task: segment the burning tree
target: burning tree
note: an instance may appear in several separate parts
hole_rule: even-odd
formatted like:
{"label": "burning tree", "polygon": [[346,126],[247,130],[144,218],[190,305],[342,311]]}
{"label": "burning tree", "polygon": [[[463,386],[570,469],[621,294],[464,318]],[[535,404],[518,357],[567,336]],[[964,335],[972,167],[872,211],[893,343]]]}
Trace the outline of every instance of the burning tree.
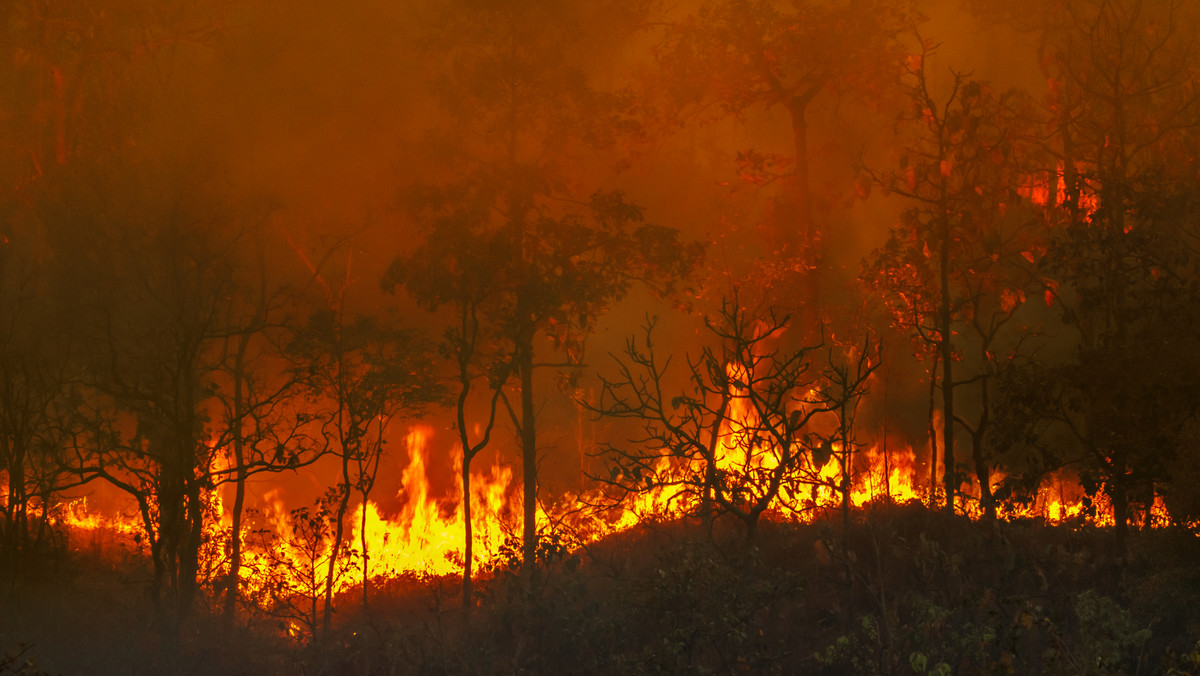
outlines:
{"label": "burning tree", "polygon": [[[908,61],[914,115],[907,120],[917,135],[915,143],[902,152],[899,169],[881,175],[868,172],[875,183],[905,198],[909,203],[885,245],[874,252],[864,265],[863,280],[882,293],[895,325],[926,345],[928,355],[936,361],[929,375],[942,389],[943,486],[949,511],[962,481],[955,459],[955,430],[961,426],[969,432],[985,510],[992,515],[995,507],[990,492],[990,454],[985,449],[991,411],[988,397],[1002,358],[1011,359],[1027,335],[1015,321],[1027,298],[1040,296],[1045,286],[1032,264],[1043,250],[1041,218],[1020,193],[1032,170],[1032,125],[1035,118],[1029,98],[1018,90],[998,94],[986,85],[954,72],[949,94],[939,102],[927,77],[927,64],[932,48],[925,42],[923,52]],[[977,385],[978,407],[973,420],[956,409],[956,387]],[[969,348],[971,361],[962,362]]]}
{"label": "burning tree", "polygon": [[[537,2],[452,3],[435,17],[429,50],[448,66],[436,74],[436,93],[451,126],[430,140],[440,178],[412,191],[410,202],[415,219],[430,231],[428,242],[397,261],[386,283],[403,285],[428,309],[447,305],[468,316],[466,323],[487,323],[479,332],[494,344],[483,353],[464,342],[474,326],[451,340],[449,352],[458,354],[460,394],[466,389],[462,367],[468,350],[493,362],[475,373],[488,373],[497,389],[512,375],[520,402],[505,407],[520,439],[524,477],[524,567],[531,573],[537,549],[538,456],[534,369],[551,364],[538,360],[536,337],[544,334],[567,358],[556,365],[573,369],[581,363],[583,340],[601,313],[625,295],[635,281],[664,281],[667,285],[689,271],[698,249],[680,244],[674,230],[646,223],[641,209],[616,192],[589,191],[581,198],[577,162],[583,155],[610,149],[621,136],[635,136],[638,128],[629,113],[634,101],[627,91],[603,91],[593,87],[581,60],[581,40],[598,49],[611,47],[613,33],[590,35],[593,24],[613,28],[613,15],[592,15],[579,7],[541,0]],[[480,441],[463,440],[464,454],[479,446]]]}
{"label": "burning tree", "polygon": [[617,505],[648,491],[664,491],[674,502],[675,508],[710,520],[713,512],[730,515],[741,523],[748,538],[753,539],[760,517],[770,509],[805,509],[803,496],[831,452],[827,444],[823,461],[814,447],[809,423],[817,416],[832,410],[814,397],[819,377],[810,373],[810,355],[822,345],[785,349],[776,346],[789,322],[772,311],[763,320],[752,319],[734,300],[723,301],[717,320],[704,323],[718,345],[705,347],[696,359],[687,358],[685,390],[672,397],[671,359],[656,355],[651,321],[641,339],[630,338],[614,378],[604,378],[600,401],[591,409],[601,416],[642,422],[642,435],[629,440],[629,447],[610,446],[604,450],[612,465],[609,476],[594,477],[612,487]]}
{"label": "burning tree", "polygon": [[363,604],[367,603],[368,562],[367,541],[367,502],[375,483],[383,454],[388,425],[395,416],[417,414],[423,405],[440,399],[442,390],[432,381],[428,347],[415,333],[382,323],[365,315],[348,321],[345,317],[345,296],[342,292],[333,308],[316,311],[288,349],[296,360],[297,377],[309,393],[321,454],[335,454],[340,464],[339,481],[334,488],[329,518],[332,529],[324,586],[323,631],[329,632],[333,609],[333,598],[345,537],[345,522],[352,494],[357,493],[360,502],[363,572]]}
{"label": "burning tree", "polygon": [[1111,498],[1118,542],[1124,545],[1131,501],[1151,502],[1154,483],[1169,480],[1172,453],[1182,426],[1195,415],[1199,392],[1189,375],[1196,367],[1200,263],[1194,226],[1200,189],[1192,165],[1200,149],[1195,140],[1200,124],[1200,101],[1196,96],[1197,32],[1200,19],[1191,3],[1129,0],[1072,0],[1054,4],[1056,21],[1042,29],[1041,46],[1051,109],[1056,113],[1053,146],[1059,157],[1063,195],[1044,268],[1061,287],[1057,295],[1064,324],[1079,338],[1078,350],[1067,362],[1043,370],[1059,402],[1052,413],[1084,449],[1082,478],[1089,492],[1101,490]]}

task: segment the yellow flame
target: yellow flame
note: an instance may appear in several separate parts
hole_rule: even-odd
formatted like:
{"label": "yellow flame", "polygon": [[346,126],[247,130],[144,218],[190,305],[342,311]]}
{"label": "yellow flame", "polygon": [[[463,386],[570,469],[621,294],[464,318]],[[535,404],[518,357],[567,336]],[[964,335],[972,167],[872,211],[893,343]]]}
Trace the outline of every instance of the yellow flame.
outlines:
{"label": "yellow flame", "polygon": [[[398,497],[399,507],[388,515],[374,501],[355,505],[347,517],[344,547],[360,549],[365,535],[367,558],[350,559],[351,566],[336,578],[335,593],[343,593],[357,587],[365,577],[373,579],[410,575],[421,577],[461,574],[466,530],[463,522],[461,465],[456,463],[453,493],[441,497],[432,489],[428,468],[433,429],[422,424],[412,428],[405,439],[408,461],[402,472],[404,489]],[[321,541],[304,543],[301,529],[277,488],[263,496],[261,513],[256,524],[245,523],[242,578],[248,592],[263,591],[270,575],[293,593],[321,596],[333,543],[331,527],[321,531]],[[597,494],[570,494],[538,516],[540,526],[553,521],[567,527],[586,542],[631,528],[644,520],[674,519],[695,510],[697,497],[676,484],[640,492],[618,510],[583,510],[579,505],[598,503]],[[857,508],[885,500],[895,504],[931,500],[920,475],[928,476],[911,447],[892,447],[887,453],[878,445],[856,450],[851,459],[850,503]],[[475,571],[498,559],[510,530],[505,527],[512,515],[520,514],[520,494],[511,468],[498,462],[471,473],[473,564]],[[1112,526],[1112,509],[1102,494],[1093,498],[1089,517],[1085,497],[1071,478],[1050,477],[1030,503],[1008,509],[1007,516],[1042,519],[1050,523],[1090,523],[1100,527]],[[804,458],[807,481],[803,490],[790,490],[778,499],[790,501],[790,510],[780,503],[774,513],[805,522],[841,506],[842,448],[834,443],[831,457],[820,467],[813,466],[811,457]],[[747,453],[746,431],[755,427],[753,410],[743,402],[730,408],[730,418],[719,432],[718,466],[731,472],[770,469],[777,460],[768,452]],[[109,533],[128,542],[139,538],[144,530],[139,516],[95,512],[83,498],[61,505],[59,521],[77,533]],[[232,519],[217,490],[207,492],[209,513],[217,515],[205,529],[208,542],[226,543]],[[1170,522],[1161,496],[1144,511],[1133,510],[1132,524],[1159,527]],[[978,490],[966,490],[962,508],[971,516],[979,517]],[[275,536],[267,548],[250,544],[253,528],[264,528]],[[227,557],[215,556],[206,572],[213,580],[227,572]],[[664,457],[657,469],[665,475],[675,460]],[[301,636],[304,628],[289,619],[292,635]],[[992,479],[997,486],[1005,477],[997,473]]]}

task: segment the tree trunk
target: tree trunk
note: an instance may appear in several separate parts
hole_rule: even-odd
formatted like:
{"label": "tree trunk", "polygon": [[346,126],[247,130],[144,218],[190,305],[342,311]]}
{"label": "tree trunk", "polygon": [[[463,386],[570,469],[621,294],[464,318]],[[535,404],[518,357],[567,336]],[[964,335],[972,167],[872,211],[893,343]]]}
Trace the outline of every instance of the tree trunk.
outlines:
{"label": "tree trunk", "polygon": [[185,513],[185,521],[187,528],[179,558],[179,596],[177,605],[179,621],[183,621],[190,614],[198,587],[199,555],[203,540],[204,509],[199,479],[192,478],[188,483]]}
{"label": "tree trunk", "polygon": [[363,573],[362,578],[362,604],[364,615],[368,612],[369,608],[368,601],[369,558],[367,532],[367,511],[368,491],[362,491],[361,496],[360,543],[362,548],[361,552]]}
{"label": "tree trunk", "polygon": [[244,360],[250,337],[246,335],[240,339],[235,357],[233,377],[234,381],[233,428],[232,446],[235,466],[235,495],[231,515],[230,556],[229,570],[227,575],[223,614],[225,625],[232,627],[236,621],[236,606],[239,594],[241,558],[242,554],[240,532],[242,525],[242,514],[244,509],[246,473],[242,424],[245,415],[244,390]]}
{"label": "tree trunk", "polygon": [[349,483],[349,456],[345,448],[342,448],[343,480],[340,486],[340,496],[335,517],[334,532],[325,584],[325,603],[323,611],[322,633],[326,635],[330,631],[333,607],[332,600],[336,569],[341,552],[341,544],[344,532],[344,520],[348,507],[350,494]]}
{"label": "tree trunk", "polygon": [[1114,532],[1119,557],[1123,559],[1127,550],[1128,524],[1128,494],[1122,478],[1117,481],[1110,481],[1108,491],[1113,504]]}
{"label": "tree trunk", "polygon": [[[950,284],[950,248],[951,244],[950,219],[947,209],[943,208],[941,216],[939,259],[940,304],[939,313],[940,347],[942,367],[943,417],[943,479],[947,512],[953,515],[955,495],[958,483],[954,455],[954,429],[955,423],[954,404],[953,357],[951,335]],[[942,194],[945,195],[945,179],[942,178]]]}
{"label": "tree trunk", "polygon": [[230,562],[227,577],[223,614],[225,623],[229,626],[233,626],[237,622],[236,607],[240,591],[240,571],[242,556],[242,542],[240,536],[245,499],[245,469],[241,449],[236,449],[235,454],[236,469],[235,490],[235,497],[231,511]]}
{"label": "tree trunk", "polygon": [[940,352],[934,352],[934,362],[930,371],[930,382],[928,404],[929,416],[928,420],[931,451],[930,465],[930,502],[933,503],[937,484],[938,448],[934,419],[935,405],[935,396],[937,388],[937,371],[940,359]]}
{"label": "tree trunk", "polygon": [[972,456],[978,482],[980,486],[980,502],[986,519],[996,519],[996,506],[990,485],[990,473],[988,463],[984,456],[982,434],[978,433],[972,435]]}
{"label": "tree trunk", "polygon": [[473,565],[473,535],[469,460],[466,456],[466,449],[464,445],[464,456],[461,469],[462,479],[463,503],[462,503],[464,527],[464,553],[462,583],[462,605],[464,617],[469,621],[472,609],[473,601],[472,571]]}
{"label": "tree trunk", "polygon": [[524,488],[523,502],[524,510],[524,522],[523,573],[532,585],[537,553],[538,539],[536,518],[537,514],[537,458],[534,401],[533,394],[533,344],[531,332],[525,331],[521,337],[521,344],[518,349],[518,366],[521,382],[521,429]]}
{"label": "tree trunk", "polygon": [[798,248],[806,267],[803,278],[801,315],[797,318],[806,336],[811,336],[818,322],[821,292],[820,284],[821,270],[824,259],[824,243],[813,215],[809,155],[808,130],[806,114],[808,104],[819,89],[813,89],[804,95],[796,97],[788,106],[794,138],[795,168],[792,179],[795,183],[795,193],[797,201],[797,216],[799,233],[784,233],[783,243],[785,248]]}
{"label": "tree trunk", "polygon": [[840,404],[839,417],[839,433],[842,445],[841,462],[842,476],[841,481],[843,524],[843,537],[848,539],[850,527],[850,496],[852,467],[851,446],[848,438],[849,432],[846,426],[846,402],[844,401]]}
{"label": "tree trunk", "polygon": [[8,530],[7,534],[14,564],[19,560],[21,552],[25,545],[28,536],[27,515],[28,498],[25,485],[25,463],[20,441],[11,444],[7,470],[8,478],[8,490],[6,512]]}

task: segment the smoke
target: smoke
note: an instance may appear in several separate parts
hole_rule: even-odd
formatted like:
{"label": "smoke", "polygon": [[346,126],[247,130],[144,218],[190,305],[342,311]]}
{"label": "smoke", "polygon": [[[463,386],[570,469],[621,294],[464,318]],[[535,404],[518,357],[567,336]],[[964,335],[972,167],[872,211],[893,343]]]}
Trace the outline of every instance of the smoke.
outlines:
{"label": "smoke", "polygon": [[[155,67],[136,69],[116,84],[139,110],[121,113],[124,135],[92,143],[198,166],[248,218],[266,220],[270,234],[268,258],[278,277],[311,283],[315,262],[322,276],[351,280],[348,302],[357,313],[393,312],[412,325],[434,326],[433,319],[417,311],[404,297],[381,294],[378,283],[387,264],[421,236],[400,205],[400,192],[429,175],[431,157],[421,148],[424,135],[446,121],[430,91],[430,74],[448,65],[430,62],[429,23],[444,2],[280,0],[240,3],[210,0],[192,4],[184,15],[158,17],[166,37],[151,57]],[[789,121],[781,107],[767,107],[706,124],[697,119],[647,129],[644,137],[606,151],[580,167],[581,184],[619,188],[644,208],[650,222],[679,228],[685,238],[710,241],[708,279],[695,281],[692,296],[665,302],[638,291],[602,320],[592,341],[582,391],[596,391],[595,375],[650,313],[665,315],[657,336],[664,349],[699,350],[699,319],[706,305],[737,284],[751,283],[774,247],[764,233],[779,186],[751,184],[739,178],[736,157],[742,151],[787,154],[793,146]],[[861,202],[852,189],[858,165],[890,163],[895,134],[892,92],[872,105],[849,97],[823,96],[810,115],[813,185],[823,204],[830,255],[824,275],[825,302],[832,308],[851,308],[859,301],[858,266],[864,255],[881,243],[896,214],[896,204],[878,195]],[[686,5],[661,15],[648,14],[630,4],[575,2],[581,34],[565,53],[584,67],[599,86],[631,89],[634,105],[652,106],[646,78],[660,24],[694,9]],[[930,19],[921,30],[942,44],[937,53],[939,68],[970,71],[1001,86],[1032,85],[1038,81],[1035,57],[1017,35],[982,24],[948,0],[925,8]],[[604,433],[561,392],[548,384],[540,410],[549,485],[575,485],[593,435]],[[913,363],[897,358],[888,381],[890,407],[871,424],[893,417],[908,421],[896,426],[915,439],[922,434],[922,375]],[[433,453],[444,488],[454,443],[447,417],[434,414]],[[298,480],[297,492],[320,491],[329,470],[321,465]],[[395,492],[406,458],[395,457],[378,495]],[[647,27],[626,43],[607,38],[640,21]],[[501,432],[496,453],[513,459],[517,445]],[[389,447],[400,450],[405,424],[396,424]],[[671,305],[691,302],[694,316],[674,314]],[[889,345],[889,358],[904,354],[904,347]],[[88,119],[82,119],[79,134],[89,133]]]}

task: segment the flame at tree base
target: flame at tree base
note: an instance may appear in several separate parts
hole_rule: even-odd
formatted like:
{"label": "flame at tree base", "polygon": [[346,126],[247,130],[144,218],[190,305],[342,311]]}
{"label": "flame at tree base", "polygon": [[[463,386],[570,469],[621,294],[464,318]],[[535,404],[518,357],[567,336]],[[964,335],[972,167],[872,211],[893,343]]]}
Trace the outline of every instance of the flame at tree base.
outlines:
{"label": "flame at tree base", "polygon": [[[355,506],[346,516],[345,557],[335,565],[334,594],[343,594],[360,587],[365,578],[371,582],[408,577],[421,579],[461,575],[465,534],[461,504],[461,478],[456,479],[453,496],[437,497],[431,489],[426,455],[432,429],[418,425],[407,436],[408,457],[399,509],[388,515],[373,500]],[[240,575],[245,597],[268,607],[296,607],[295,599],[322,600],[334,533],[328,506],[287,510],[277,490],[266,495],[264,508],[245,525],[242,537],[245,544]],[[693,497],[674,486],[639,492],[622,506],[606,508],[602,493],[568,494],[539,515],[539,530],[567,532],[567,541],[592,542],[648,521],[675,520],[697,512]],[[505,563],[520,530],[521,496],[510,467],[496,464],[472,475],[473,570],[484,570]],[[879,504],[935,504],[943,497],[923,490],[918,476],[927,474],[909,447],[885,453],[876,446],[857,452],[848,503],[856,510]],[[1037,519],[1047,523],[1113,527],[1111,506],[1102,494],[1090,497],[1067,490],[1076,483],[1051,476],[1028,501],[1003,501],[998,511],[1003,519]],[[146,540],[140,517],[92,512],[83,498],[61,505],[59,521],[73,532],[73,543],[89,542],[96,551],[109,542],[143,548]],[[770,510],[771,518],[808,523],[842,508],[841,469],[836,448],[832,458],[811,473],[814,478],[802,495],[791,495],[789,508]],[[227,574],[231,516],[215,490],[208,494],[210,513],[216,515],[206,530],[208,564],[201,569],[216,589]],[[1148,507],[1130,510],[1132,527],[1160,527],[1172,523],[1161,496]],[[962,493],[956,502],[956,511],[974,519],[982,518],[977,489]],[[292,635],[307,635],[303,622],[288,620]]]}

